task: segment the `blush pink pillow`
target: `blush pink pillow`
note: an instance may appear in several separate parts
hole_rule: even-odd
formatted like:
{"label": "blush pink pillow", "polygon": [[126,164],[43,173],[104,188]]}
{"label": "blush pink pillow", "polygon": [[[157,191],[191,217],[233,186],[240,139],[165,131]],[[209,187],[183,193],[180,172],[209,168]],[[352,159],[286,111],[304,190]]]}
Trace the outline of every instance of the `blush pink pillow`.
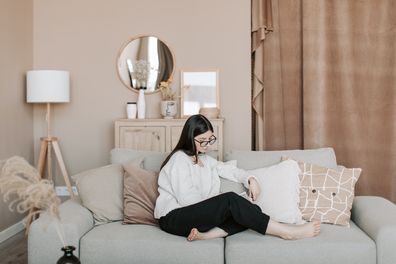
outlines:
{"label": "blush pink pillow", "polygon": [[158,172],[147,171],[141,168],[136,162],[123,164],[124,170],[124,217],[123,224],[139,224],[158,225],[158,221],[154,217],[154,213],[155,203],[158,196]]}

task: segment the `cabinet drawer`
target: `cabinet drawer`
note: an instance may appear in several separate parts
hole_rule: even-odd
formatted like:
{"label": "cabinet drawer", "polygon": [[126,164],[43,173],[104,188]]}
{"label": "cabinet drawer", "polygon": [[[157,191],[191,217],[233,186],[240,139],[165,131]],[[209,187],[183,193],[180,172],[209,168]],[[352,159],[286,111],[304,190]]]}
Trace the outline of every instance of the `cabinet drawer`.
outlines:
{"label": "cabinet drawer", "polygon": [[165,152],[165,127],[157,127],[153,126],[149,127],[141,127],[135,126],[137,127],[128,126],[130,127],[120,127],[120,132],[119,136],[120,140],[119,145],[122,148],[128,148],[136,150],[140,150],[155,151]]}

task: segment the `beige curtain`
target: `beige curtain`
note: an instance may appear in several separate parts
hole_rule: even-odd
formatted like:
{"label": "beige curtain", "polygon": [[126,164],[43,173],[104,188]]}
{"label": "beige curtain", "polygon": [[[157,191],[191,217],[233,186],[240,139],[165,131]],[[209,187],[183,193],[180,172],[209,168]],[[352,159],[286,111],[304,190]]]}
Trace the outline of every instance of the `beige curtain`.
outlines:
{"label": "beige curtain", "polygon": [[396,1],[390,0],[272,0],[272,8],[274,32],[268,35],[264,42],[262,74],[264,91],[253,100],[254,110],[258,105],[257,118],[264,126],[257,126],[257,149],[308,148],[331,146],[335,149],[338,163],[350,167],[362,167],[363,173],[357,185],[357,195],[378,195],[396,201],[396,39]]}
{"label": "beige curtain", "polygon": [[[274,0],[258,0],[252,2],[252,47],[253,81],[252,103],[255,115],[253,119],[255,135],[254,149],[258,150],[302,148],[301,97],[301,65],[300,2],[293,0],[282,1]],[[273,31],[265,37],[265,29]]]}

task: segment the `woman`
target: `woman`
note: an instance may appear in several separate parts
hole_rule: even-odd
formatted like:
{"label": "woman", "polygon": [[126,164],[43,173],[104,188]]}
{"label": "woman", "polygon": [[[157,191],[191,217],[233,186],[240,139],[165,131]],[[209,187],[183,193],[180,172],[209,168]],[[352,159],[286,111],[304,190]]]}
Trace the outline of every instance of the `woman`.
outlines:
{"label": "woman", "polygon": [[260,193],[259,185],[254,176],[246,174],[247,172],[227,163],[219,162],[206,154],[209,145],[215,144],[216,139],[210,121],[202,115],[193,115],[185,122],[178,144],[162,164],[158,182],[159,197],[157,198],[154,215],[159,221],[160,228],[169,233],[186,237],[190,241],[224,237],[250,228],[260,233],[274,235],[286,239],[297,239],[316,236],[320,231],[320,222],[313,222],[298,226],[279,223],[270,219],[268,215],[262,213],[260,208],[244,198],[233,192],[220,194],[220,181],[219,176],[233,181],[242,182],[249,190],[249,196],[254,202]]}

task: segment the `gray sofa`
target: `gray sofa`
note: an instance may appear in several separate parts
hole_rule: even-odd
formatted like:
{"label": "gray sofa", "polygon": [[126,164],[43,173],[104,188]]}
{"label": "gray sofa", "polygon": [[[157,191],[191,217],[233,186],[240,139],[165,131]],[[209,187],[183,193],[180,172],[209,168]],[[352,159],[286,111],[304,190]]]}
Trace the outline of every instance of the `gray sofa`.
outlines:
{"label": "gray sofa", "polygon": [[[66,240],[77,248],[77,254],[83,264],[100,263],[126,264],[135,263],[192,263],[219,264],[254,263],[289,264],[293,263],[316,264],[320,263],[392,264],[396,263],[396,205],[383,198],[370,196],[355,197],[353,205],[351,227],[345,227],[323,224],[319,237],[293,241],[289,241],[271,236],[264,236],[249,230],[224,238],[203,241],[187,242],[186,238],[172,235],[164,232],[157,227],[146,225],[124,225],[120,222],[116,222],[95,226],[92,214],[77,200],[68,200],[61,205],[60,212]],[[337,167],[334,151],[330,148],[323,149],[280,151],[232,151],[226,155],[226,160],[237,159],[239,167],[246,169],[258,168],[278,163],[282,155],[331,168]],[[28,241],[28,263],[33,264],[55,263],[62,254],[60,250],[62,245],[55,231],[55,223],[45,214],[32,223]],[[144,165],[147,169],[157,169],[164,158],[164,154],[117,149],[112,151],[112,162],[123,162],[141,156],[145,156]],[[221,191],[235,190],[242,187],[226,181],[222,181]]]}

